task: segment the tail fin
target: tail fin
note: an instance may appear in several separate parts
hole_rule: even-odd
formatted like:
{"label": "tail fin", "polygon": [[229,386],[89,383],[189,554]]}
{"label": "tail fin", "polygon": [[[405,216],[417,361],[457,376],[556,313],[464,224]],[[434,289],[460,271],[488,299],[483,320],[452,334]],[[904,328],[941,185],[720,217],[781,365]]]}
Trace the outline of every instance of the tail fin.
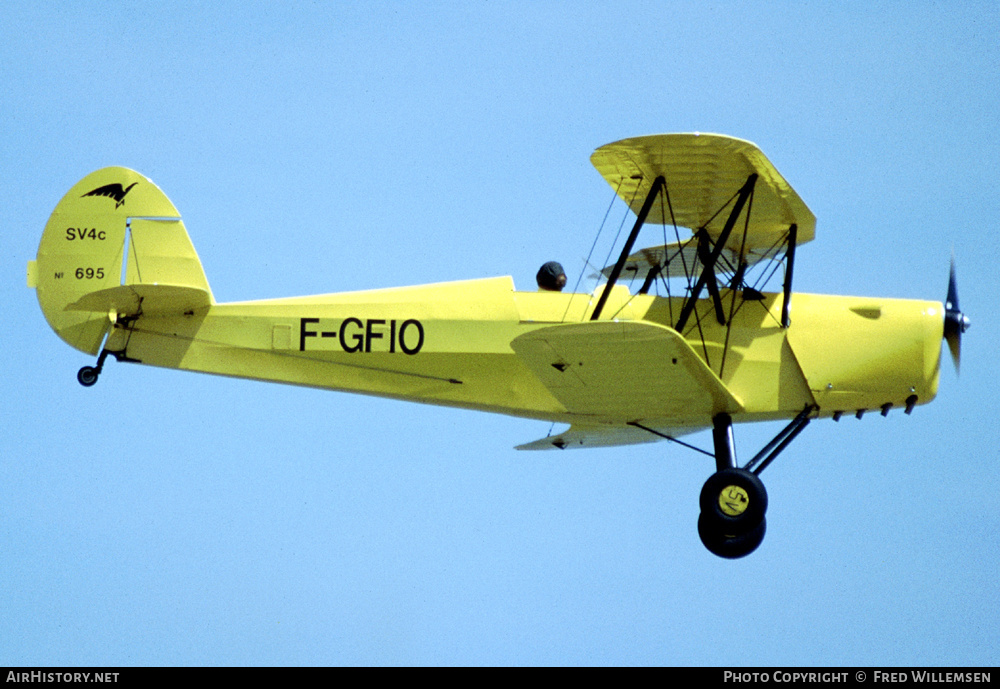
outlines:
{"label": "tail fin", "polygon": [[134,316],[144,313],[192,310],[214,303],[202,266],[175,207],[158,187],[139,173],[118,166],[95,171],[81,180],[59,201],[43,232],[36,260],[28,263],[28,285],[36,288],[40,306],[50,326],[65,342],[86,353],[97,354],[112,323],[120,316]]}

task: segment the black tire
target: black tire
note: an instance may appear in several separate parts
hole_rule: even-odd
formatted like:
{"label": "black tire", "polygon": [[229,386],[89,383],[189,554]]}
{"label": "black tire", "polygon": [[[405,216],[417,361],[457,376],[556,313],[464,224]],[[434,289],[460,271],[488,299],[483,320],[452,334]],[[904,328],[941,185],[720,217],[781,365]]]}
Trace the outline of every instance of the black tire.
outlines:
{"label": "black tire", "polygon": [[718,525],[711,522],[703,512],[698,521],[698,532],[703,544],[713,554],[720,557],[730,559],[736,559],[744,557],[755,551],[761,543],[766,532],[766,519],[762,519],[754,528],[747,532],[739,535],[728,535],[718,529]]}
{"label": "black tire", "polygon": [[715,525],[717,532],[738,535],[753,531],[764,518],[767,508],[767,494],[763,484],[757,476],[751,472],[743,469],[729,468],[713,474],[704,484],[700,497],[701,514]]}
{"label": "black tire", "polygon": [[95,367],[85,366],[78,371],[77,377],[78,381],[82,386],[87,387],[93,386],[97,381],[99,376],[98,371]]}

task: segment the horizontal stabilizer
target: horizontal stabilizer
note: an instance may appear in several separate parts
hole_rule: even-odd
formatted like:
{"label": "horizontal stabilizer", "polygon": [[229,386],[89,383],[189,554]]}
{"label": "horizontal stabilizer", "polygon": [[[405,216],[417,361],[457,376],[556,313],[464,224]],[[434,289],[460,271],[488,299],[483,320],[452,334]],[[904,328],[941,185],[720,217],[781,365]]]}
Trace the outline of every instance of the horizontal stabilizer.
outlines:
{"label": "horizontal stabilizer", "polygon": [[206,290],[190,287],[163,285],[134,284],[115,287],[89,293],[67,306],[66,310],[105,313],[114,312],[122,316],[150,315],[181,314],[208,307],[212,304],[212,295]]}

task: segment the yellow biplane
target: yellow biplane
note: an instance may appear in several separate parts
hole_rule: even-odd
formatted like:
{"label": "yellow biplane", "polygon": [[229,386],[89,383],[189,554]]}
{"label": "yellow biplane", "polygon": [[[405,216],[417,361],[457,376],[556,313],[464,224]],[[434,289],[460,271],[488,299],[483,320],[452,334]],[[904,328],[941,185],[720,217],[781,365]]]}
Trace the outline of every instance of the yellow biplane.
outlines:
{"label": "yellow biplane", "polygon": [[[812,419],[901,408],[906,412],[935,398],[943,335],[957,361],[961,336],[970,323],[959,309],[953,269],[946,302],[792,294],[795,249],[814,238],[815,216],[755,145],[735,138],[704,134],[668,134],[627,139],[598,148],[590,160],[637,217],[617,262],[601,271],[606,280],[591,293],[562,292],[565,277],[547,263],[555,278],[537,291],[517,291],[510,277],[249,302],[217,304],[179,213],[157,185],[132,170],[112,166],[87,175],[62,198],[46,225],[36,259],[28,264],[28,277],[50,326],[70,345],[99,359],[77,373],[82,386],[94,385],[109,354],[120,361],[374,395],[567,423],[567,431],[518,447],[524,450],[587,448],[673,440],[697,430],[713,429],[715,466],[700,495],[699,535],[710,552],[735,559],[754,551],[765,535],[767,494],[758,476]],[[732,423],[786,419],[788,425],[742,468],[736,465]],[[632,252],[643,225],[662,226],[663,244]],[[763,290],[778,268],[782,268],[781,290]]]}

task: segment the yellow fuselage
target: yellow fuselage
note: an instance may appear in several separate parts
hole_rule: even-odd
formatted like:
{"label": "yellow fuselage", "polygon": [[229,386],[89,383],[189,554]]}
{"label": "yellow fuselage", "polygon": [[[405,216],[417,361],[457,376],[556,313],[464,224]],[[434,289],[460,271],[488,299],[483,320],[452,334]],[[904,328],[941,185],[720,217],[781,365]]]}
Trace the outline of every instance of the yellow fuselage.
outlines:
{"label": "yellow fuselage", "polygon": [[[546,292],[517,292],[510,277],[243,303],[213,304],[181,316],[146,315],[114,326],[104,348],[150,365],[359,393],[570,423],[581,421],[581,412],[562,403],[510,347],[515,338],[543,327],[588,321],[596,300],[593,295]],[[789,328],[780,327],[781,295],[765,294],[763,300],[742,302],[737,292],[731,328],[717,324],[710,301],[701,302],[683,337],[739,403],[733,421],[791,418],[810,404],[822,415],[930,402],[937,390],[944,307],[938,302],[794,294]],[[669,327],[676,321],[683,299],[630,294],[623,286],[614,288],[600,321],[652,324]],[[639,416],[610,404],[605,412],[587,411],[587,422],[615,424],[641,421],[693,428],[711,426],[711,417],[701,412],[687,417],[672,410],[667,419],[654,408]],[[725,311],[731,312],[733,293],[724,294]],[[631,394],[624,384],[617,395]]]}

